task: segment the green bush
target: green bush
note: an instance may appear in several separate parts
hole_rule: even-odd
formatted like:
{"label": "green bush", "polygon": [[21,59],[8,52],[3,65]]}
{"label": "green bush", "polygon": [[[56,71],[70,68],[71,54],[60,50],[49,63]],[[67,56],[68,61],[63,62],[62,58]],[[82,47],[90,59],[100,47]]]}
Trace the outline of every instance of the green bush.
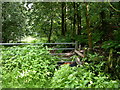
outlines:
{"label": "green bush", "polygon": [[105,75],[101,73],[97,74],[99,75],[97,76],[92,72],[86,68],[85,67],[87,66],[76,67],[78,68],[74,67],[70,67],[67,65],[63,66],[62,65],[61,69],[60,69],[54,73],[54,76],[51,81],[51,88],[118,88],[119,83],[117,81],[109,80],[108,76]]}
{"label": "green bush", "polygon": [[19,87],[26,88],[38,87],[41,88],[47,86],[47,83],[49,83],[50,79],[51,78],[54,71],[54,66],[56,58],[49,55],[49,53],[46,48],[44,48],[41,46],[33,46],[27,45],[29,46],[19,47],[18,46],[3,48],[2,51],[2,66],[3,64],[2,73],[2,84],[4,88],[21,88]]}
{"label": "green bush", "polygon": [[[96,54],[94,55],[88,54],[88,58],[84,58],[85,60],[88,59],[91,61],[93,60],[93,63],[85,63],[85,65],[78,67],[70,67],[67,65],[61,65],[59,69],[55,69],[56,62],[54,62],[58,59],[55,57],[50,56],[48,51],[47,48],[43,48],[43,46],[35,46],[30,45],[26,46],[21,46],[7,47],[3,47],[2,52],[2,87],[5,88],[118,88],[119,83],[116,81],[111,80],[109,76],[104,73],[103,73],[102,69],[104,62],[102,61],[103,57],[99,56]],[[0,82],[1,84],[1,80]]]}
{"label": "green bush", "polygon": [[116,49],[120,48],[120,46],[119,42],[111,40],[110,42],[110,40],[108,41],[103,42],[102,48],[104,48],[106,50],[112,48]]}

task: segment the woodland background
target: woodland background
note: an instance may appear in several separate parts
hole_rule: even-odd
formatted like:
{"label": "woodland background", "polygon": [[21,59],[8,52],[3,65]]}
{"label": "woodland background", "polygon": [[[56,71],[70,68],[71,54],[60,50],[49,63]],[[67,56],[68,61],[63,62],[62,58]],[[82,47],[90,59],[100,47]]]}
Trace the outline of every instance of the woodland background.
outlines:
{"label": "woodland background", "polygon": [[[120,2],[96,2],[92,3],[88,2],[21,2],[23,3],[17,2],[3,2],[2,5],[2,43],[46,43],[69,42],[73,42],[77,41],[81,45],[82,49],[85,49],[87,53],[85,58],[81,59],[83,61],[90,61],[93,63],[88,63],[84,66],[77,69],[75,68],[70,68],[69,66],[61,67],[61,69],[57,71],[54,71],[54,66],[50,67],[50,63],[56,61],[56,58],[48,55],[49,52],[44,47],[40,46],[39,48],[30,46],[19,46],[9,47],[3,46],[2,50],[3,78],[3,87],[41,87],[64,88],[75,88],[77,87],[82,88],[86,87],[87,88],[93,87],[98,88],[104,88],[106,87],[111,88],[115,88],[119,87],[120,73],[120,14]],[[78,71],[86,72],[82,74]],[[26,75],[25,72],[29,72]],[[84,77],[84,81],[82,78],[80,77]],[[46,85],[47,81],[49,85]],[[68,47],[73,47],[71,46],[65,46]],[[27,55],[24,53],[29,53]],[[19,75],[24,75],[20,77]],[[12,55],[10,56],[6,54]],[[69,69],[66,71],[64,70]]]}

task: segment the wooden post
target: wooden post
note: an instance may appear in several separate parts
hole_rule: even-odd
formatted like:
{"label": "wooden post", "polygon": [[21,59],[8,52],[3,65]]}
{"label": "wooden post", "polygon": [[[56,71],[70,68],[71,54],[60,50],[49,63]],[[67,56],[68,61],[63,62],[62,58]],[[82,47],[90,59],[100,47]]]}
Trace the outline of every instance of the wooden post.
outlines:
{"label": "wooden post", "polygon": [[78,47],[78,41],[75,41],[75,48],[77,51]]}
{"label": "wooden post", "polygon": [[78,50],[81,50],[81,46],[82,45],[78,44]]}

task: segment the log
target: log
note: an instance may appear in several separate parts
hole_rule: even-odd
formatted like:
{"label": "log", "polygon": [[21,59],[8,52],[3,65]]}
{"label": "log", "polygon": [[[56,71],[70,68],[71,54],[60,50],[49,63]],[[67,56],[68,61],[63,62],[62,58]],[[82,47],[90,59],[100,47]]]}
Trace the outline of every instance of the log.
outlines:
{"label": "log", "polygon": [[85,56],[81,53],[79,51],[75,50],[75,53],[84,58]]}

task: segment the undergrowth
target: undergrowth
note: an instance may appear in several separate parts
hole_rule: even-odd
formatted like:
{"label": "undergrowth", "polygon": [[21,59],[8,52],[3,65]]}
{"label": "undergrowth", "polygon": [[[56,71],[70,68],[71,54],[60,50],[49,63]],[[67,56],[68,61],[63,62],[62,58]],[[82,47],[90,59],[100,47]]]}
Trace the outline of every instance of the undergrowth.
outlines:
{"label": "undergrowth", "polygon": [[[91,62],[93,59],[94,63],[86,63],[83,65],[76,67],[70,67],[67,65],[63,65],[57,69],[55,68],[56,66],[57,57],[50,56],[48,51],[47,48],[43,48],[43,46],[37,46],[27,45],[29,46],[24,46],[18,47],[20,46],[8,47],[3,47],[2,50],[2,87],[5,88],[118,88],[119,86],[119,80],[113,80],[111,79],[109,74],[104,73],[104,70],[101,69],[104,67],[103,57],[100,56],[100,58],[97,54],[93,55],[89,55],[89,57],[84,59],[83,61],[86,61],[86,59],[90,60]],[[95,58],[97,59],[98,56],[100,60],[96,62]],[[101,63],[100,61],[101,59]]]}

